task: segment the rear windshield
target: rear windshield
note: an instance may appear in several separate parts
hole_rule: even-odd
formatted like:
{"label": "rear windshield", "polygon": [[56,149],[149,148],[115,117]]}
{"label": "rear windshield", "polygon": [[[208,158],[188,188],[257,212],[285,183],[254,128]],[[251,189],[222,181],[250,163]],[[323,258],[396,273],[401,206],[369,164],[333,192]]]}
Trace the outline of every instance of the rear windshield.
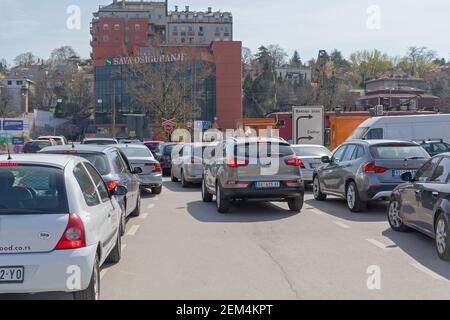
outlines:
{"label": "rear windshield", "polygon": [[51,146],[51,143],[48,141],[32,141],[34,142],[30,142],[25,145],[24,150],[26,152],[30,152],[30,153],[34,152],[38,153],[37,152],[46,147]]}
{"label": "rear windshield", "polygon": [[64,181],[64,175],[63,170],[54,168],[38,166],[30,166],[26,166],[4,167],[0,166],[0,214],[44,214],[69,213],[67,198]]}
{"label": "rear windshield", "polygon": [[158,150],[159,144],[160,143],[147,143],[145,144],[151,151],[155,151]]}
{"label": "rear windshield", "polygon": [[74,153],[66,151],[54,152],[53,151],[47,152],[46,153],[44,149],[44,153],[51,154],[65,154],[65,153],[81,157],[87,160],[94,165],[94,166],[101,175],[106,175],[110,174],[111,170],[110,168],[108,159],[106,155],[102,153],[84,153],[76,152]]}
{"label": "rear windshield", "polygon": [[117,142],[113,140],[90,140],[82,142],[84,143],[82,144],[86,145],[110,145],[117,144]]}
{"label": "rear windshield", "polygon": [[422,147],[418,146],[404,145],[389,145],[387,146],[374,146],[370,148],[371,153],[374,158],[377,159],[424,159],[428,157]]}
{"label": "rear windshield", "polygon": [[288,156],[295,155],[294,151],[289,144],[278,144],[266,143],[251,143],[239,144],[235,146],[234,155],[238,157],[253,158],[275,157],[282,158]]}
{"label": "rear windshield", "polygon": [[172,145],[165,145],[163,148],[163,155],[167,156],[171,156],[172,154],[173,149],[178,145],[174,144]]}
{"label": "rear windshield", "polygon": [[127,158],[153,158],[153,156],[149,149],[141,148],[137,148],[130,147],[126,148],[121,148],[121,151],[125,154]]}
{"label": "rear windshield", "polygon": [[331,156],[332,154],[327,148],[323,147],[293,147],[294,151],[298,157],[314,157]]}

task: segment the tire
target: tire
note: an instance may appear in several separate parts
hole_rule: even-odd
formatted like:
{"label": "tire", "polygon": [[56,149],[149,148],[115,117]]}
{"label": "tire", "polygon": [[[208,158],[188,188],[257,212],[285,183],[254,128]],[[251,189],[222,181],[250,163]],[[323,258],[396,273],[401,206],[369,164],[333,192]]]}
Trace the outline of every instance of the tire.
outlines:
{"label": "tire", "polygon": [[304,201],[304,197],[303,195],[295,198],[293,198],[287,199],[287,201],[290,211],[298,213],[300,213],[303,207]]}
{"label": "tire", "polygon": [[121,261],[121,248],[122,250],[121,244],[121,240],[120,231],[119,229],[119,233],[117,237],[116,243],[113,249],[108,256],[106,260],[107,263],[110,263],[115,264]]}
{"label": "tire", "polygon": [[224,214],[229,212],[230,208],[230,201],[224,196],[222,187],[217,183],[216,190],[216,198],[217,208],[218,212]]}
{"label": "tire", "polygon": [[318,201],[325,201],[327,197],[327,195],[322,193],[321,190],[320,186],[319,177],[317,176],[315,177],[314,178],[313,185],[313,189],[314,199]]}
{"label": "tire", "polygon": [[158,195],[162,193],[162,186],[158,186],[160,187],[156,187],[151,189],[152,193],[153,194]]}
{"label": "tire", "polygon": [[101,283],[100,274],[99,258],[96,254],[94,265],[90,282],[88,288],[84,290],[76,292],[73,293],[73,296],[74,300],[99,300],[100,298],[100,281]]}
{"label": "tire", "polygon": [[350,182],[347,186],[346,191],[347,206],[351,212],[360,212],[366,209],[367,207],[367,203],[362,201],[360,198],[358,190],[356,185],[354,182]]}
{"label": "tire", "polygon": [[125,234],[126,226],[126,209],[124,208],[121,214],[120,232],[120,236],[122,236],[122,238]]}
{"label": "tire", "polygon": [[392,229],[397,232],[406,232],[410,230],[410,228],[406,226],[403,222],[403,220],[400,216],[400,204],[398,200],[394,198],[392,198],[389,204],[388,213],[388,221]]}
{"label": "tire", "polygon": [[435,230],[435,246],[438,254],[441,259],[445,261],[450,261],[450,229],[447,221],[443,213],[440,213],[436,221]]}
{"label": "tire", "polygon": [[205,179],[203,179],[202,184],[202,198],[203,202],[209,203],[212,202],[213,198],[213,195],[209,193],[208,189],[207,191],[206,183]]}
{"label": "tire", "polygon": [[182,172],[181,170],[181,184],[183,188],[185,188],[189,187],[190,184],[186,181],[184,174],[183,170]]}
{"label": "tire", "polygon": [[170,172],[171,180],[173,182],[178,182],[179,180],[174,176],[172,168]]}
{"label": "tire", "polygon": [[129,215],[132,217],[138,217],[140,216],[141,208],[141,195],[139,194],[136,207],[134,211]]}

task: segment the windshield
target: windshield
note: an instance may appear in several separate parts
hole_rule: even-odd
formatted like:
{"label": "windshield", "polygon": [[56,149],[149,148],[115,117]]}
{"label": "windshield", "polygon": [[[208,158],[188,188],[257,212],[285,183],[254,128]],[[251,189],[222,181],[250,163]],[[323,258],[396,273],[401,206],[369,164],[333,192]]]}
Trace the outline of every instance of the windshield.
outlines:
{"label": "windshield", "polygon": [[125,154],[127,158],[153,158],[153,156],[149,149],[143,148],[138,148],[129,147],[125,148],[121,148],[121,151]]}
{"label": "windshield", "polygon": [[331,157],[332,153],[326,148],[324,147],[293,147],[294,151],[298,157],[318,157],[327,156]]}
{"label": "windshield", "polygon": [[235,148],[234,153],[235,151],[235,156],[249,158],[254,158],[275,157],[282,158],[287,156],[294,155],[294,152],[290,145],[284,144],[280,144],[276,145],[271,143],[252,143],[238,144]]}
{"label": "windshield", "polygon": [[396,145],[390,145],[388,146],[374,146],[370,148],[370,152],[375,159],[423,159],[427,158],[425,151],[422,147],[418,146]]}
{"label": "windshield", "polygon": [[64,175],[63,170],[59,169],[40,166],[27,165],[19,166],[11,167],[0,167],[0,214],[13,214],[17,213],[34,214],[44,214],[65,213],[69,212],[64,180]]}
{"label": "windshield", "polygon": [[51,146],[51,143],[48,141],[32,141],[34,142],[30,142],[25,145],[24,150],[25,153],[36,153],[46,147]]}

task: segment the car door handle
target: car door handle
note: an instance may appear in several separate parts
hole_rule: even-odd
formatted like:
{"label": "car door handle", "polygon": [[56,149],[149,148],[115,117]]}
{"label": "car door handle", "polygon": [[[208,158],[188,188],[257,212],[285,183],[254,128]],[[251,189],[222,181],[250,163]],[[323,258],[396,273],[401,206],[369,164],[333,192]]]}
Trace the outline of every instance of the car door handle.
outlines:
{"label": "car door handle", "polygon": [[432,192],[432,196],[435,198],[438,198],[439,196],[439,192]]}
{"label": "car door handle", "polygon": [[417,194],[421,194],[422,192],[422,190],[415,190],[416,195]]}

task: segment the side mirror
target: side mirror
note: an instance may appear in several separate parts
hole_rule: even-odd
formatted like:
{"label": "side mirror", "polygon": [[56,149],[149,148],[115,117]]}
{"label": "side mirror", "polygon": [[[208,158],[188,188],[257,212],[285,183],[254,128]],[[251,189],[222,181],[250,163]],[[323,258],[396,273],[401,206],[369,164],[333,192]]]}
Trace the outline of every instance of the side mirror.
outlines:
{"label": "side mirror", "polygon": [[414,178],[411,172],[406,172],[401,175],[401,180],[407,182],[413,182],[414,180]]}
{"label": "side mirror", "polygon": [[110,195],[113,196],[124,196],[128,193],[128,189],[124,186],[117,186],[116,188],[110,191]]}
{"label": "side mirror", "polygon": [[155,155],[154,155],[156,160],[160,161],[161,157],[161,154],[159,153],[155,153]]}
{"label": "side mirror", "polygon": [[321,158],[321,162],[324,163],[331,163],[331,160],[329,156],[324,156],[322,157]]}
{"label": "side mirror", "polygon": [[132,173],[135,174],[141,174],[143,172],[142,168],[138,167],[134,167]]}

